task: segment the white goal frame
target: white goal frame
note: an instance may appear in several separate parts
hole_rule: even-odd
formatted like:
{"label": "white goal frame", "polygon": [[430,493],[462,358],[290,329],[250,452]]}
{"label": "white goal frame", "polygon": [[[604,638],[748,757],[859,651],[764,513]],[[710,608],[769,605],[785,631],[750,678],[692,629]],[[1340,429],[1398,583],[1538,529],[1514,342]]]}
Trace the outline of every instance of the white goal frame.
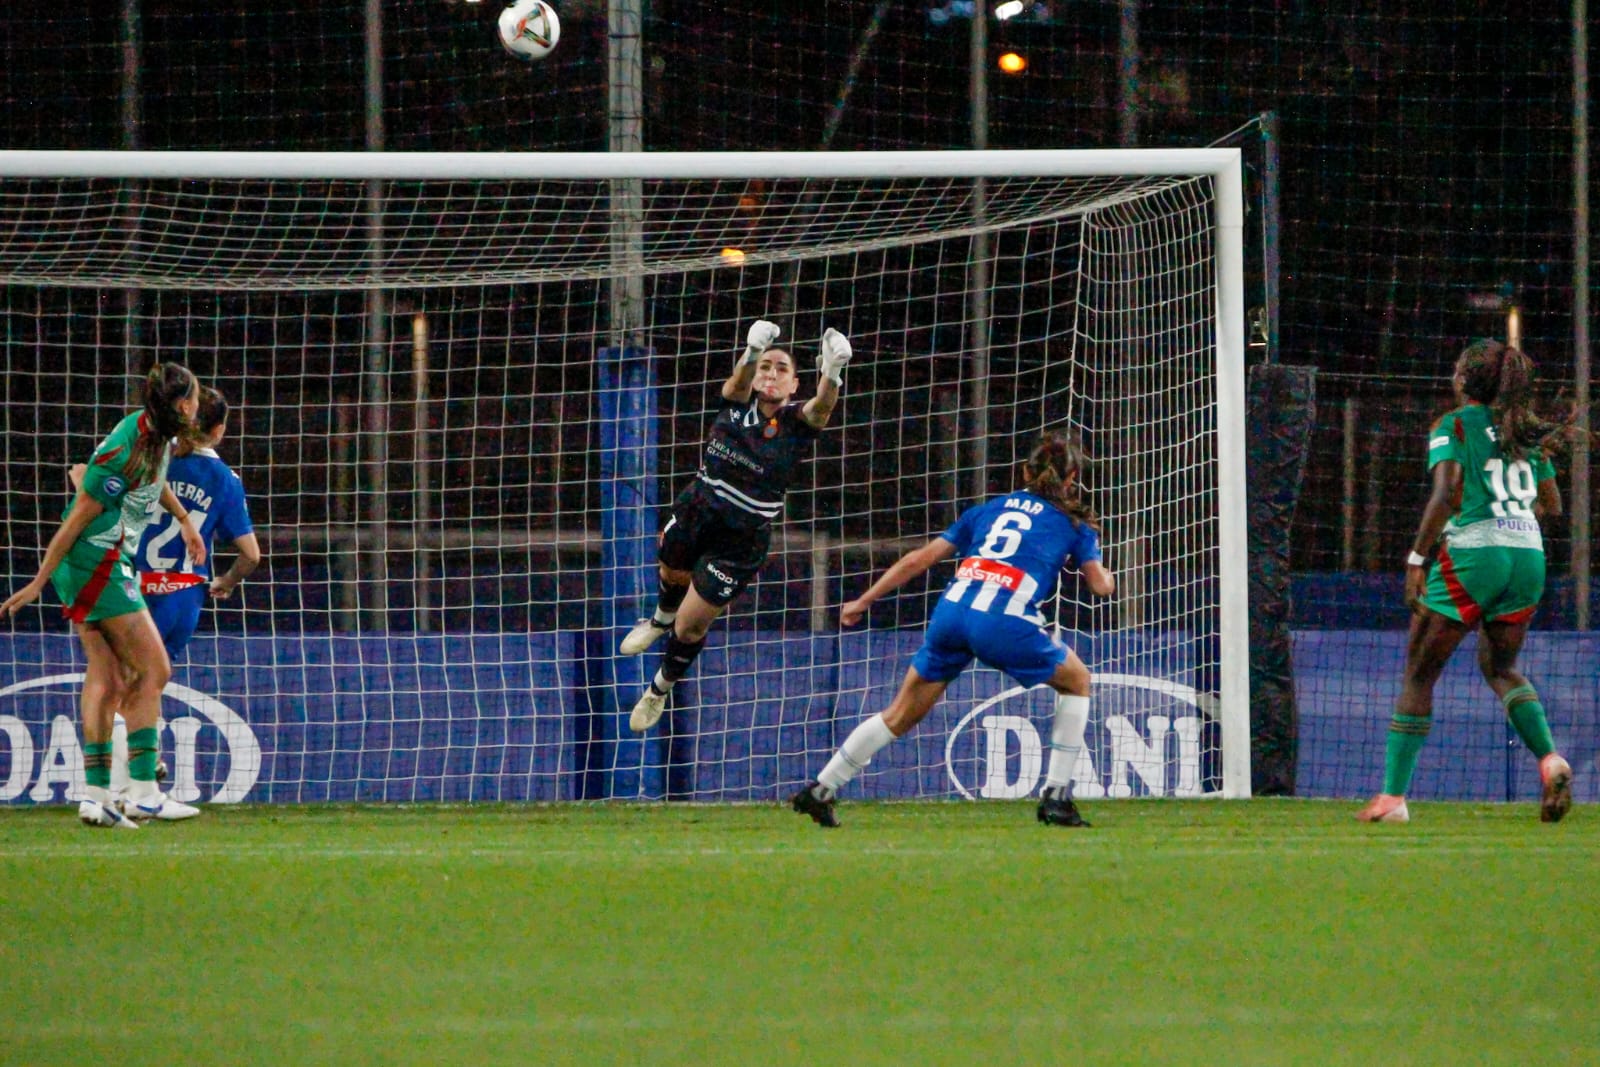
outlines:
{"label": "white goal frame", "polygon": [[1211,181],[1215,246],[1215,344],[1220,667],[1218,712],[1222,741],[1223,797],[1250,796],[1245,410],[1245,314],[1243,294],[1243,205],[1241,152],[1235,148],[1191,149],[656,153],[406,153],[0,150],[0,178],[341,180],[694,179],[841,179],[1164,176],[1208,177]]}

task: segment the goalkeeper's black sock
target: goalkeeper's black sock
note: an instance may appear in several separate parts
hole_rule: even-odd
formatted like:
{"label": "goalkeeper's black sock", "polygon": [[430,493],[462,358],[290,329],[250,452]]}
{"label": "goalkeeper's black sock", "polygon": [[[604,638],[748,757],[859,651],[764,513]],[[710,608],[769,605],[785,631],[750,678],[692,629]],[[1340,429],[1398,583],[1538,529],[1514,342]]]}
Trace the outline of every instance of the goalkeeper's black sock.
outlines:
{"label": "goalkeeper's black sock", "polygon": [[681,679],[704,647],[705,639],[694,642],[687,642],[680,639],[674,631],[668,635],[666,650],[658,677],[670,686]]}
{"label": "goalkeeper's black sock", "polygon": [[661,628],[670,627],[675,619],[676,613],[686,596],[689,586],[674,586],[660,580],[658,588],[658,603],[652,615],[652,623]]}

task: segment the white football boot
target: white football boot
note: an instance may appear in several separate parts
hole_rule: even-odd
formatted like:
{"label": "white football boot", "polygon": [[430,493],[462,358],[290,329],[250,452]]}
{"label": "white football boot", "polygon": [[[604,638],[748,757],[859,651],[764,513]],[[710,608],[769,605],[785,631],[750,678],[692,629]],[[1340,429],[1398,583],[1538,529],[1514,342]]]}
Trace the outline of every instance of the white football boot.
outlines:
{"label": "white football boot", "polygon": [[640,620],[619,644],[619,653],[628,656],[641,654],[672,629],[672,623],[662,625],[657,623],[651,618]]}
{"label": "white football boot", "polygon": [[151,819],[162,821],[178,821],[194,817],[201,813],[199,808],[176,801],[163,792],[157,792],[138,799],[126,795],[122,800],[122,813],[130,819],[141,821]]}
{"label": "white football boot", "polygon": [[112,804],[102,804],[96,800],[86,799],[79,804],[79,818],[84,825],[89,827],[137,830],[138,826],[134,821],[128,818]]}
{"label": "white football boot", "polygon": [[632,710],[630,718],[630,728],[637,733],[645,732],[657,723],[664,713],[667,694],[658,694],[652,686],[647,685],[646,689]]}

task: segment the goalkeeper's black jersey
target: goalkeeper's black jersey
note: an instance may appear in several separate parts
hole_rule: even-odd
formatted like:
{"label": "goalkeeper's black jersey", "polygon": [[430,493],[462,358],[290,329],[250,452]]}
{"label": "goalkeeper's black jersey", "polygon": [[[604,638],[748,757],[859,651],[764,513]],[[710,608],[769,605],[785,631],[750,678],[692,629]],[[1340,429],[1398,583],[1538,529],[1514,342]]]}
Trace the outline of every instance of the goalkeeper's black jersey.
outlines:
{"label": "goalkeeper's black jersey", "polygon": [[740,528],[756,528],[768,525],[782,512],[786,492],[798,477],[802,464],[811,456],[819,431],[804,420],[801,403],[786,404],[770,417],[761,415],[758,399],[746,403],[724,400],[707,439],[697,485],[727,524]]}

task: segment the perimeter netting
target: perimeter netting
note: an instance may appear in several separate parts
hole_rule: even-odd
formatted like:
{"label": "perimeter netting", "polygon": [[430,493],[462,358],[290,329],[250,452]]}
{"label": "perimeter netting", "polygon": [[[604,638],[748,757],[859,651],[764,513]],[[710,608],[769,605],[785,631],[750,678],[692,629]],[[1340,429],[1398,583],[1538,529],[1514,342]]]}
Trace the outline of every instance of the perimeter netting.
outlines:
{"label": "perimeter netting", "polygon": [[[134,403],[131,388],[154,358],[181,359],[236,406],[221,452],[242,477],[267,561],[232,602],[209,606],[167,693],[163,742],[179,800],[500,800],[659,796],[708,800],[778,799],[812,776],[856,722],[888,704],[949,573],[943,568],[876,605],[867,626],[841,632],[836,609],[904,551],[941,532],[965,505],[1018,484],[1018,463],[1046,429],[1079,435],[1095,463],[1087,478],[1120,595],[1097,604],[1068,577],[1055,607],[1063,635],[1098,676],[1077,795],[1192,794],[1222,790],[1223,615],[1221,530],[1217,226],[1211,177],[1019,177],[973,179],[643,180],[625,190],[642,225],[618,258],[612,181],[7,180],[0,187],[0,255],[7,318],[5,571],[10,589],[31,577],[67,499],[66,473]],[[626,716],[659,655],[620,659],[616,641],[654,603],[654,541],[663,507],[695,472],[721,387],[754,318],[774,319],[802,369],[801,399],[815,390],[816,343],[826,325],[846,332],[856,348],[839,407],[783,517],[761,576],[722,618],[658,730],[632,735]],[[1027,796],[1041,781],[1052,696],[975,667],[916,731],[879,755],[856,796]],[[83,773],[73,729],[81,657],[49,594],[0,643],[0,799],[40,803],[76,794]]]}

